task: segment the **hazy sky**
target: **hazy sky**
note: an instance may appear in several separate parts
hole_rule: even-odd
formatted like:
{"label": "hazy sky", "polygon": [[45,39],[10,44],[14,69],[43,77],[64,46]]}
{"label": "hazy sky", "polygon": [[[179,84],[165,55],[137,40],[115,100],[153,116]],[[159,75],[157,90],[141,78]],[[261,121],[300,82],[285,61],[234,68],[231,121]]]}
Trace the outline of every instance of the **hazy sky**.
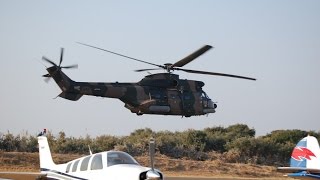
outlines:
{"label": "hazy sky", "polygon": [[[27,1],[1,0],[0,5],[0,132],[5,133],[9,130],[15,134],[26,131],[34,135],[43,128],[47,128],[57,134],[61,130],[72,136],[99,135],[103,134],[118,135],[127,135],[135,129],[148,127],[157,131],[164,130],[177,131],[189,129],[201,129],[214,126],[227,126],[237,123],[243,123],[256,130],[257,135],[263,135],[277,129],[298,129],[319,131],[320,111],[320,0],[278,0],[250,1],[228,0],[224,1],[206,0],[170,0],[152,1],[148,0],[86,1],[75,0],[61,1]],[[204,45],[209,44],[216,47],[184,68],[242,75],[257,78],[257,82],[238,79],[190,74],[179,72],[181,78],[201,80],[206,84],[204,89],[213,100],[218,102],[217,112],[208,116],[182,118],[178,116],[136,115],[130,112],[120,100],[85,96],[75,103],[61,98],[53,99],[61,92],[53,80],[46,84],[41,76],[46,73],[45,67],[50,65],[41,61],[43,54],[57,63],[61,47],[65,47],[64,65],[78,63],[80,69],[64,71],[68,76],[77,81],[126,82],[137,82],[145,76],[147,72],[137,73],[132,70],[153,67],[77,44],[74,42],[84,42],[158,64],[177,61]]]}

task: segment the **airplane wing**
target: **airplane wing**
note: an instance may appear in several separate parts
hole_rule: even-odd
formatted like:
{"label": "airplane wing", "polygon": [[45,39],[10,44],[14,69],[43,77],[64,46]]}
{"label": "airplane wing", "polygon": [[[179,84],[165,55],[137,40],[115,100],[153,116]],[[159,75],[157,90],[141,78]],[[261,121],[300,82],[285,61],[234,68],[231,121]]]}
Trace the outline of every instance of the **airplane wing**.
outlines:
{"label": "airplane wing", "polygon": [[46,174],[38,172],[0,172],[0,179],[6,179],[23,180],[28,180],[41,179],[46,177]]}
{"label": "airplane wing", "polygon": [[279,167],[278,166],[277,171],[287,173],[291,173],[303,171],[306,171],[310,173],[320,173],[320,169],[303,168],[299,167]]}

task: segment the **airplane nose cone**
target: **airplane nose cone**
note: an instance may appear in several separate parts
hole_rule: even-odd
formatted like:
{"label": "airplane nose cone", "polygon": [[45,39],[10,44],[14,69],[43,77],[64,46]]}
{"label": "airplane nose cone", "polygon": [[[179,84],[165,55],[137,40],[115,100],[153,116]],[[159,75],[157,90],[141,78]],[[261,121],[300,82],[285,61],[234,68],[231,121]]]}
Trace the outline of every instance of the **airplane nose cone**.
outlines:
{"label": "airplane nose cone", "polygon": [[147,172],[146,176],[147,180],[161,180],[160,174],[157,172],[153,170],[151,170]]}

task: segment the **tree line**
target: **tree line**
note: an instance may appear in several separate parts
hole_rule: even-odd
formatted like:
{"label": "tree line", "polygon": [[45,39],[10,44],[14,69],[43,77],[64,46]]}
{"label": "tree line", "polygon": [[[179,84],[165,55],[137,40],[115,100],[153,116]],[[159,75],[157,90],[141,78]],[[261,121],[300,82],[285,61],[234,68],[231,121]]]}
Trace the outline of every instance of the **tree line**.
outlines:
{"label": "tree line", "polygon": [[[319,141],[320,137],[320,132],[297,130],[276,130],[264,136],[255,137],[255,130],[244,124],[237,124],[227,127],[212,127],[201,130],[197,130],[191,129],[180,132],[162,131],[156,132],[149,128],[141,129],[137,129],[128,136],[121,136],[103,135],[91,138],[88,134],[84,137],[74,137],[66,136],[66,133],[62,131],[54,136],[51,131],[47,132],[47,136],[52,153],[65,153],[88,154],[89,150],[88,146],[90,146],[93,152],[99,152],[109,150],[119,150],[127,152],[134,156],[148,155],[149,141],[152,136],[156,141],[156,153],[164,155],[173,158],[197,160],[219,160],[231,163],[247,163],[263,165],[283,166],[288,164],[292,150],[298,141],[309,134],[316,137]],[[38,152],[37,135],[31,135],[27,133],[21,134],[16,136],[9,132],[5,133],[0,133],[0,151],[4,151],[9,152],[13,151],[20,152]]]}

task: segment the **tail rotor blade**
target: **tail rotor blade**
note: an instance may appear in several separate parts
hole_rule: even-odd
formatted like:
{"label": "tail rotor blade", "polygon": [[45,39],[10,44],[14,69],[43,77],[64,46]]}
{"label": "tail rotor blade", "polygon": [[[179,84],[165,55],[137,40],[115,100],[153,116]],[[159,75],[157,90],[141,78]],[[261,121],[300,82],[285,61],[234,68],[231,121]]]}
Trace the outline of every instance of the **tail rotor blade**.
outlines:
{"label": "tail rotor blade", "polygon": [[59,67],[60,67],[63,60],[64,48],[61,48],[61,52],[60,57]]}
{"label": "tail rotor blade", "polygon": [[76,68],[77,69],[78,68],[78,64],[73,64],[75,65],[63,66],[60,68],[69,69]]}
{"label": "tail rotor blade", "polygon": [[48,57],[43,56],[42,59],[42,60],[47,62],[53,65],[53,66],[57,66],[54,62],[47,58]]}

